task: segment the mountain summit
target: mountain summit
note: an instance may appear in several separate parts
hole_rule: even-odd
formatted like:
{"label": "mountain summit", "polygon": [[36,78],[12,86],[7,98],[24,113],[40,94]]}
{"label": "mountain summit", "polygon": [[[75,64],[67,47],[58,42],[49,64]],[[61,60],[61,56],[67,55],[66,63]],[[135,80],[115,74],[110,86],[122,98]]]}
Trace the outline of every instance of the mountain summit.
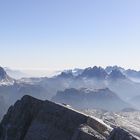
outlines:
{"label": "mountain summit", "polygon": [[0,68],[0,80],[7,78],[7,75],[5,71],[1,66]]}
{"label": "mountain summit", "polygon": [[113,80],[122,79],[126,79],[126,77],[120,70],[116,69],[112,70],[112,71],[109,75],[109,79]]}
{"label": "mountain summit", "polygon": [[112,128],[106,124],[101,120],[91,116],[86,115],[67,106],[58,104],[48,101],[43,101],[33,98],[29,96],[24,96],[21,100],[16,102],[14,106],[10,107],[7,114],[4,117],[1,123],[0,124],[0,140],[138,140],[130,134],[124,131],[125,130],[117,129],[117,130]]}
{"label": "mountain summit", "polygon": [[13,79],[9,76],[7,74],[3,68],[1,66],[0,69],[0,85],[6,85],[13,84],[14,83],[14,79]]}
{"label": "mountain summit", "polygon": [[85,69],[81,75],[79,76],[83,77],[92,78],[105,79],[107,75],[106,71],[102,68],[100,67],[95,66],[92,68],[90,67]]}

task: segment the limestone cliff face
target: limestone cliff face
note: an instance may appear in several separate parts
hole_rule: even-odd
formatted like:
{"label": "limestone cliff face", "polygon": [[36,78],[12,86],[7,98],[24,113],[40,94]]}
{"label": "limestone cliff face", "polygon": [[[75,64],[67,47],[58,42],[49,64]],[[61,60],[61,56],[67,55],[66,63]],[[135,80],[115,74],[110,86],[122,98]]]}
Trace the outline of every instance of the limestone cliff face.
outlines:
{"label": "limestone cliff face", "polygon": [[[14,106],[10,107],[7,113],[0,124],[0,140],[108,140],[106,139],[113,140],[125,140],[123,139],[122,139],[124,133],[120,133],[120,131],[112,131],[112,128],[105,124],[100,120],[96,118],[88,116],[84,114],[74,110],[68,106],[64,105],[57,104],[49,101],[42,101],[29,96],[24,96],[21,100],[16,102]],[[131,138],[129,139],[132,140],[136,140],[136,139],[130,139],[134,138],[129,133],[125,133],[126,137],[127,138],[131,136]],[[115,139],[118,135],[120,139]]]}

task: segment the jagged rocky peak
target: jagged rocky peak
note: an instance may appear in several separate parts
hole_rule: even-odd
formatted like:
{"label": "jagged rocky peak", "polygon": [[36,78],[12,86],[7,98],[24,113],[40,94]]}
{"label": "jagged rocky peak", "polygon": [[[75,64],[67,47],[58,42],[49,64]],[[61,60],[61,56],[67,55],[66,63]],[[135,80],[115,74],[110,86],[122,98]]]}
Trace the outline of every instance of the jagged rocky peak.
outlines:
{"label": "jagged rocky peak", "polygon": [[69,72],[61,72],[61,74],[56,77],[63,78],[73,78],[73,74],[70,70]]}
{"label": "jagged rocky peak", "polygon": [[116,69],[114,69],[114,71],[113,69],[111,73],[110,73],[108,77],[110,79],[114,79],[112,80],[117,79],[126,79],[126,77],[120,70]]}
{"label": "jagged rocky peak", "polygon": [[[119,136],[119,137],[120,138],[116,140],[122,140],[123,137],[123,133],[118,132],[120,131],[112,131],[113,129],[102,121],[94,117],[89,116],[75,110],[70,107],[64,105],[58,104],[48,101],[42,101],[29,96],[24,96],[23,98],[15,103],[15,105],[10,107],[7,113],[0,124],[0,140],[43,140],[47,139],[52,140],[108,140],[113,140]],[[133,135],[131,138],[125,137],[128,139],[123,139],[124,140],[133,140]],[[132,136],[128,133],[124,133],[127,136]]]}
{"label": "jagged rocky peak", "polygon": [[116,65],[112,66],[107,66],[105,69],[105,70],[107,73],[111,73],[112,71],[116,69],[122,72],[126,71],[125,70],[125,69]]}
{"label": "jagged rocky peak", "polygon": [[65,70],[63,72],[67,74],[71,74],[76,77],[77,76],[79,76],[83,71],[83,69],[77,68],[73,69]]}
{"label": "jagged rocky peak", "polygon": [[81,75],[83,77],[92,78],[105,79],[107,75],[106,71],[101,67],[94,66],[93,68],[90,67],[85,69]]}
{"label": "jagged rocky peak", "polygon": [[5,71],[1,66],[0,69],[0,80],[4,79],[8,76],[7,75]]}
{"label": "jagged rocky peak", "polygon": [[0,68],[0,85],[2,85],[13,84],[14,83],[14,79],[13,79],[8,75],[7,74],[5,70],[1,67]]}

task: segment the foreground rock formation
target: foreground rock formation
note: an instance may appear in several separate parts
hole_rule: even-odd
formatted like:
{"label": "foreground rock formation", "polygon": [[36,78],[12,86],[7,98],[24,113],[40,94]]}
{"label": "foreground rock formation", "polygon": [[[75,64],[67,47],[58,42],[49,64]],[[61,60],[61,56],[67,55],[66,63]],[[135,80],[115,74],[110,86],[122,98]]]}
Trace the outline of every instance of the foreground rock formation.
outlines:
{"label": "foreground rock formation", "polygon": [[7,113],[4,117],[0,125],[0,140],[138,140],[135,138],[127,132],[121,129],[114,129],[114,130],[110,127],[97,118],[91,117],[80,112],[73,110],[70,106],[57,104],[49,101],[42,101],[29,96],[24,96],[21,100],[16,102],[14,106],[10,107]]}

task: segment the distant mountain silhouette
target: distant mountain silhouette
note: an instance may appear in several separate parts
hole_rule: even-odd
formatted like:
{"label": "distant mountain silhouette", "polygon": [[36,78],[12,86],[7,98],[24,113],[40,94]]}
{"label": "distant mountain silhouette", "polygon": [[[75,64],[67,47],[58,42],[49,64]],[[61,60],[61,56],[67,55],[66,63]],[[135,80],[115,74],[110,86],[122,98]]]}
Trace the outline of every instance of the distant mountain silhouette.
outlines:
{"label": "distant mountain silhouette", "polygon": [[125,71],[126,76],[134,78],[140,78],[140,71],[132,70],[133,69],[129,69]]}
{"label": "distant mountain silhouette", "polygon": [[5,70],[1,67],[0,68],[0,85],[4,85],[13,84],[14,83],[14,79],[12,78],[8,75],[7,74]]}
{"label": "distant mountain silhouette", "polygon": [[101,79],[105,79],[107,75],[106,71],[102,68],[100,67],[95,66],[92,68],[90,67],[85,69],[81,74],[80,77],[93,78]]}
{"label": "distant mountain silhouette", "polygon": [[115,70],[111,70],[113,71],[109,74],[108,79],[114,80],[121,79],[126,79],[126,77],[120,70],[116,69],[113,69]]}
{"label": "distant mountain silhouette", "polygon": [[70,88],[72,89],[65,89],[67,90],[57,92],[56,96],[53,97],[52,100],[58,102],[68,104],[76,108],[81,109],[92,108],[96,108],[110,110],[120,110],[127,107],[131,107],[131,106],[119,98],[115,93],[108,89],[109,88],[95,90],[81,89],[77,90],[79,89]]}
{"label": "distant mountain silhouette", "polygon": [[60,78],[73,78],[73,73],[71,72],[62,72],[61,74],[56,77]]}
{"label": "distant mountain silhouette", "polygon": [[96,67],[89,68],[72,70],[68,71],[65,71],[60,74],[50,78],[24,78],[19,80],[15,80],[6,74],[6,73],[2,67],[0,70],[0,78],[1,76],[0,85],[0,95],[4,98],[6,103],[9,105],[13,104],[16,100],[20,98],[24,95],[26,94],[42,99],[50,99],[56,95],[57,91],[63,91],[66,89],[72,89],[70,88],[79,89],[83,88],[95,90],[96,89],[103,89],[108,88],[112,91],[123,100],[127,102],[130,98],[134,97],[139,94],[140,88],[140,84],[134,82],[127,77],[124,73],[117,69],[112,70],[112,72],[108,74],[103,68],[94,66]]}
{"label": "distant mountain silhouette", "polygon": [[114,70],[118,70],[122,72],[126,70],[125,69],[121,67],[114,65],[116,66],[107,66],[105,69],[105,70],[108,74],[112,72]]}

